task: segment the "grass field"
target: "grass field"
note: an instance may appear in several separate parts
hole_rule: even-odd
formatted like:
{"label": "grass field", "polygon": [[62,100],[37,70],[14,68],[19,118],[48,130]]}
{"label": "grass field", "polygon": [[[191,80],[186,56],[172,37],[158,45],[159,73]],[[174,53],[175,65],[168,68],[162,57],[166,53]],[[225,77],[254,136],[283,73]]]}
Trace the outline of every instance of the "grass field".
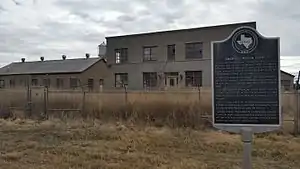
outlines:
{"label": "grass field", "polygon": [[[0,134],[1,144],[1,153],[0,164],[1,168],[10,169],[28,168],[33,169],[37,168],[62,169],[96,169],[100,168],[113,169],[144,169],[149,168],[170,169],[239,169],[241,164],[242,150],[242,146],[239,135],[234,135],[211,130],[193,130],[186,128],[171,129],[166,127],[159,128],[146,126],[138,126],[130,124],[123,125],[119,123],[103,123],[99,121],[60,121],[52,119],[48,121],[39,122],[27,120],[5,121],[0,121],[1,130]],[[253,168],[258,169],[299,169],[300,163],[300,138],[296,138],[288,134],[279,134],[272,133],[265,135],[256,135],[254,140],[253,151]]]}
{"label": "grass field", "polygon": [[[115,169],[140,169],[144,168],[177,169],[195,168],[200,169],[237,169],[241,167],[242,145],[240,136],[213,130],[209,121],[211,118],[206,119],[202,116],[211,116],[211,98],[210,91],[202,90],[200,93],[196,91],[172,92],[129,92],[127,96],[127,103],[125,104],[125,93],[87,93],[83,102],[82,93],[74,92],[49,92],[48,112],[50,119],[46,121],[39,121],[20,119],[13,121],[0,120],[0,130],[1,150],[0,166],[7,169],[22,168],[77,169],[81,168],[94,169],[100,168]],[[280,131],[265,134],[255,135],[253,151],[253,169],[299,169],[300,163],[300,139],[289,134],[293,131],[293,123],[286,121]],[[26,102],[26,92],[16,90],[12,91],[2,90],[0,94],[0,108],[15,107],[22,107]],[[295,95],[290,93],[283,93],[282,98],[283,113],[285,119],[292,119],[296,108]],[[40,115],[43,109],[43,96],[42,91],[32,91],[33,112]],[[81,109],[84,102],[85,111],[49,111],[53,109]],[[18,110],[22,115],[22,110]]]}

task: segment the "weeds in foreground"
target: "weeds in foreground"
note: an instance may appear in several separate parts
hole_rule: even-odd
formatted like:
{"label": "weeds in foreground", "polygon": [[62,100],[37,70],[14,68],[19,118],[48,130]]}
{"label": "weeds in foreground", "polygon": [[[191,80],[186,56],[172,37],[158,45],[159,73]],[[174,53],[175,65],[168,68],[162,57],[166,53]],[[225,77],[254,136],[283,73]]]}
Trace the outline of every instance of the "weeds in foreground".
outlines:
{"label": "weeds in foreground", "polygon": [[[97,120],[71,120],[63,121],[55,119],[39,122],[31,120],[0,121],[0,125],[1,129],[0,138],[2,142],[0,149],[1,153],[0,164],[3,168],[11,169],[16,168],[91,168],[127,169],[144,168],[172,168],[176,169],[185,168],[190,168],[213,169],[219,168],[226,169],[235,169],[240,168],[242,157],[242,147],[240,135],[230,134],[208,130],[194,130],[187,128],[182,128],[172,129],[168,127],[152,127],[145,125],[134,125],[127,123],[109,123]],[[264,169],[268,168],[277,169],[298,169],[300,165],[299,161],[300,155],[300,139],[289,135],[279,135],[271,133],[262,137],[255,136],[253,146],[253,167],[257,169]]]}

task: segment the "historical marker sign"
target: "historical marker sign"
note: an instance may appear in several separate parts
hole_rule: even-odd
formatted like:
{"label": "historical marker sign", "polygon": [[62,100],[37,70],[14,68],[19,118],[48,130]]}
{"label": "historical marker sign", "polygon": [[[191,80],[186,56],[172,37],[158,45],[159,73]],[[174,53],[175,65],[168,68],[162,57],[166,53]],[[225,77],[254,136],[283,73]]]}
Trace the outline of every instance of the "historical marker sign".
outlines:
{"label": "historical marker sign", "polygon": [[253,132],[262,132],[274,130],[279,128],[281,124],[280,73],[279,38],[266,38],[261,35],[254,29],[250,27],[240,27],[233,31],[229,37],[223,41],[212,42],[212,78],[213,124],[216,128],[239,133],[242,127],[250,127]]}

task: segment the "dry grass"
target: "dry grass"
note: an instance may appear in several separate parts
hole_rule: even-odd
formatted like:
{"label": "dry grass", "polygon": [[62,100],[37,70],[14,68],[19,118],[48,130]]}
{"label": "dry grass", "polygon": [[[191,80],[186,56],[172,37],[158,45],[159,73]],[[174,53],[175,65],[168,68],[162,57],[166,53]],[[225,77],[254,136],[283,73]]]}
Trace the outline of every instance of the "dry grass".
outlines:
{"label": "dry grass", "polygon": [[[236,169],[241,167],[242,147],[239,136],[216,131],[210,128],[210,123],[201,116],[211,115],[211,100],[210,91],[202,90],[200,94],[196,91],[170,92],[151,92],[147,93],[137,92],[130,92],[127,96],[127,101],[125,105],[125,93],[87,93],[84,106],[86,110],[82,113],[74,111],[67,112],[63,111],[49,111],[50,120],[44,121],[22,120],[8,121],[0,120],[0,138],[1,142],[0,153],[0,166],[7,169],[22,168],[71,168],[75,169],[84,168],[91,169],[102,168],[113,169],[156,168],[165,169],[169,168],[176,169],[182,168],[215,169]],[[292,124],[286,121],[283,132],[260,134],[255,136],[253,155],[253,167],[257,169],[298,169],[300,165],[300,139],[288,134],[292,129]],[[49,109],[82,109],[82,94],[77,92],[71,93],[49,93]],[[26,91],[0,91],[0,104],[1,108],[14,107],[22,107],[26,102]],[[282,95],[284,115],[285,119],[291,119],[295,110],[295,95],[286,93]],[[40,114],[43,109],[43,96],[42,91],[35,90],[32,94],[34,114]],[[21,111],[14,111],[17,115]]]}
{"label": "dry grass", "polygon": [[[211,97],[207,91],[202,91],[201,96],[201,103],[199,100],[199,93],[194,91],[178,92],[149,92],[145,93],[139,92],[130,92],[127,96],[127,102],[125,102],[125,96],[123,92],[97,93],[86,93],[83,107],[83,95],[81,92],[64,92],[49,92],[48,115],[52,117],[68,119],[82,117],[89,118],[93,118],[117,121],[130,121],[136,123],[146,123],[150,125],[165,125],[175,127],[197,127],[196,125],[202,123],[201,115],[211,114]],[[0,94],[0,102],[3,107],[23,107],[26,103],[26,91],[22,90],[2,90]],[[33,110],[33,114],[40,114],[43,112],[44,98],[42,90],[33,90],[32,94]],[[81,110],[84,107],[84,111],[79,112],[77,111],[52,111],[52,109],[76,109]]]}
{"label": "dry grass", "polygon": [[[49,99],[48,104],[48,115],[55,118],[68,119],[80,118],[99,119],[107,121],[129,121],[135,124],[140,123],[152,126],[184,127],[201,128],[209,123],[210,117],[208,121],[202,117],[211,115],[211,91],[207,89],[201,89],[200,94],[197,90],[191,91],[180,91],[158,92],[128,92],[126,97],[125,92],[88,93],[85,94],[85,98],[83,103],[83,93],[79,91],[50,91],[48,95]],[[22,90],[0,90],[0,107],[24,107],[26,103],[26,92],[23,88]],[[283,111],[285,119],[292,120],[296,111],[296,103],[295,94],[291,93],[282,93]],[[40,115],[43,111],[44,100],[43,89],[34,89],[32,93],[33,114]],[[82,110],[84,107],[84,112],[78,111],[66,111],[62,110],[58,111],[53,111],[50,109],[75,109]],[[291,122],[285,122],[285,126],[288,131],[292,131],[292,126]],[[14,110],[14,114],[19,114],[20,111]]]}
{"label": "dry grass", "polygon": [[[83,168],[90,169],[102,168],[113,169],[131,169],[152,168],[166,169],[170,168],[177,169],[185,168],[196,169],[240,169],[242,153],[242,145],[239,136],[209,130],[203,131],[199,131],[181,128],[182,129],[159,128],[143,126],[134,126],[127,124],[102,123],[99,121],[75,121],[69,120],[64,122],[56,120],[44,121],[40,123],[34,121],[24,120],[17,120],[13,122],[7,121],[0,121],[1,133],[0,132],[1,145],[0,150],[1,152],[0,163],[1,168],[11,169],[24,168],[74,169],[79,169]],[[253,167],[256,169],[298,169],[300,165],[300,139],[289,135],[283,135],[269,134],[267,135],[260,135],[255,137],[253,153]]]}

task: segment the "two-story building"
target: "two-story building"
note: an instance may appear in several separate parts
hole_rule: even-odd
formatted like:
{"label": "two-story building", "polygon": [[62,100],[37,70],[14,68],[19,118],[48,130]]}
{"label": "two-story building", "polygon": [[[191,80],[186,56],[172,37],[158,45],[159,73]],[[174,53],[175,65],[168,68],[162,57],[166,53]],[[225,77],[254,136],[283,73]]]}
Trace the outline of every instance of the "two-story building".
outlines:
{"label": "two-story building", "polygon": [[156,32],[106,37],[107,47],[106,52],[107,62],[111,75],[105,81],[104,88],[110,89],[120,87],[125,83],[129,90],[158,89],[197,87],[199,86],[210,87],[211,83],[211,42],[224,39],[230,35],[233,30],[241,26],[249,26],[256,29],[256,22],[239,23],[206,27]]}
{"label": "two-story building", "polygon": [[[106,37],[106,46],[104,43],[98,46],[99,50],[99,58],[89,58],[67,59],[63,56],[61,60],[45,60],[42,57],[40,61],[32,62],[27,62],[24,60],[4,66],[0,70],[0,88],[11,88],[23,86],[30,76],[30,83],[34,86],[38,86],[46,84],[52,88],[64,89],[68,89],[83,85],[88,86],[89,90],[97,91],[106,90],[121,88],[126,85],[129,90],[160,89],[171,89],[196,88],[200,86],[207,87],[211,87],[211,41],[223,40],[231,34],[233,30],[241,26],[249,26],[256,29],[256,22],[239,23],[206,27],[146,33],[126,35],[120,36]],[[281,81],[285,91],[293,88],[294,76],[281,70]]]}

